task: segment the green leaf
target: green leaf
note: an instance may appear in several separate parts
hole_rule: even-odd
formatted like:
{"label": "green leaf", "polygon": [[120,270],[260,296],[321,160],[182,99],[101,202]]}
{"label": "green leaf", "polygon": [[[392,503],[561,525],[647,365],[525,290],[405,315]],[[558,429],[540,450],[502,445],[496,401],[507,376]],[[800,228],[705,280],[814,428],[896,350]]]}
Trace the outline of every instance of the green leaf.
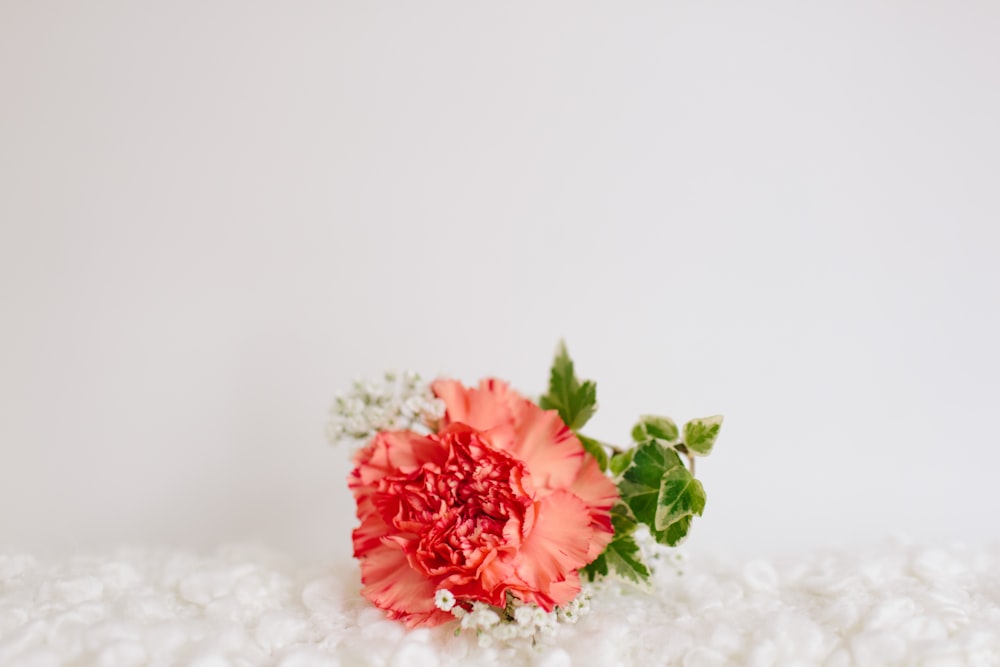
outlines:
{"label": "green leaf", "polygon": [[641,583],[650,576],[648,568],[642,560],[641,554],[632,536],[637,524],[629,508],[622,501],[617,501],[612,507],[610,512],[614,533],[613,539],[597,559],[583,568],[583,572],[592,580],[599,576],[615,574],[627,580],[637,583]]}
{"label": "green leaf", "polygon": [[689,451],[694,455],[703,456],[710,454],[716,440],[723,421],[723,415],[717,415],[701,419],[692,419],[684,425],[684,442]]}
{"label": "green leaf", "polygon": [[602,472],[608,470],[609,461],[607,451],[604,444],[594,439],[578,434],[577,435],[585,450],[593,456],[597,461]]}
{"label": "green leaf", "polygon": [[646,524],[659,542],[673,546],[680,542],[686,535],[693,516],[702,514],[705,503],[705,494],[701,483],[690,474],[677,453],[657,440],[651,440],[640,445],[635,449],[632,466],[626,469],[618,486],[621,498],[637,521]]}
{"label": "green leaf", "polygon": [[606,568],[625,580],[638,584],[644,584],[651,574],[643,561],[641,553],[638,546],[631,535],[624,535],[615,537],[602,554],[600,558],[605,560]]}
{"label": "green leaf", "polygon": [[677,546],[684,541],[690,528],[693,517],[689,515],[678,521],[670,525],[666,530],[662,531],[651,530],[651,533],[658,543],[673,547]]}
{"label": "green leaf", "polygon": [[572,430],[577,431],[583,427],[596,411],[596,384],[591,381],[581,382],[575,375],[573,363],[569,356],[564,342],[560,342],[551,370],[548,393],[540,398],[539,404],[541,408],[557,410],[561,418]]}
{"label": "green leaf", "polygon": [[675,422],[671,419],[667,417],[648,415],[643,415],[635,426],[632,431],[632,436],[635,441],[640,443],[654,438],[670,443],[676,442],[679,434],[678,428]]}
{"label": "green leaf", "polygon": [[618,536],[630,534],[636,529],[637,522],[628,506],[619,499],[612,506],[610,512],[614,534]]}
{"label": "green leaf", "polygon": [[634,449],[632,466],[627,469],[618,485],[621,497],[638,521],[653,527],[660,493],[661,481],[665,471],[684,467],[678,454],[655,441],[650,441],[640,445]]}
{"label": "green leaf", "polygon": [[687,468],[682,466],[666,471],[661,479],[661,483],[654,521],[652,528],[658,531],[662,531],[685,518],[696,514],[701,515],[704,509],[706,497],[701,483],[691,475]]}
{"label": "green leaf", "polygon": [[605,554],[607,551],[607,546],[604,553],[603,552],[593,561],[581,569],[582,573],[591,581],[595,580],[599,576],[607,576],[609,573],[607,561]]}
{"label": "green leaf", "polygon": [[611,458],[609,466],[612,473],[615,477],[620,476],[632,463],[634,452],[634,448],[627,451],[615,453]]}

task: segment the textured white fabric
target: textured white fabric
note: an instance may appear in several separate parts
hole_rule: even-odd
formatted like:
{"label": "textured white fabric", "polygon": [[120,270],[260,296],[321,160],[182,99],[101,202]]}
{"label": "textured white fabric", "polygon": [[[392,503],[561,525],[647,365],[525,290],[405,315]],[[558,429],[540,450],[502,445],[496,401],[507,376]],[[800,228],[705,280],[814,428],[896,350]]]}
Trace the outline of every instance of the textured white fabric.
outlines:
{"label": "textured white fabric", "polygon": [[41,561],[27,555],[0,554],[0,665],[35,666],[62,665],[186,665],[205,667],[276,665],[286,667],[377,665],[412,667],[460,665],[536,665],[545,667],[639,665],[731,665],[928,666],[1000,664],[1000,549],[932,548],[895,544],[859,553],[829,553],[783,561],[697,560],[677,553],[658,567],[655,586],[649,593],[618,584],[606,585],[592,600],[593,611],[576,625],[564,626],[552,640],[534,647],[525,643],[481,649],[472,635],[453,636],[454,625],[410,632],[386,619],[358,595],[358,571],[354,562],[307,565],[257,547],[226,547],[209,556],[174,550],[125,550],[103,556]]}

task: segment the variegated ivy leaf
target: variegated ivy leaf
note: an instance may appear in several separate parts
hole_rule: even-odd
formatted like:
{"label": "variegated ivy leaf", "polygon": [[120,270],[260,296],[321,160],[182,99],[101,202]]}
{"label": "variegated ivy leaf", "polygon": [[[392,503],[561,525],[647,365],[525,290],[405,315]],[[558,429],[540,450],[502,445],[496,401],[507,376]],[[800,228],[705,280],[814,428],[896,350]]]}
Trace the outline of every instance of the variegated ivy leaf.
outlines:
{"label": "variegated ivy leaf", "polygon": [[648,580],[650,572],[643,560],[639,548],[632,535],[616,536],[601,555],[592,565],[602,561],[597,567],[597,572],[606,576],[609,572],[635,584],[643,584]]}
{"label": "variegated ivy leaf", "polygon": [[608,470],[609,461],[606,446],[599,441],[582,435],[577,433],[577,436],[586,451],[592,455],[597,461],[602,472]]}
{"label": "variegated ivy leaf", "polygon": [[673,546],[677,544],[685,537],[693,515],[702,515],[705,503],[704,487],[689,472],[676,452],[655,439],[641,444],[634,451],[632,465],[626,469],[618,486],[621,497],[637,521],[647,525],[658,542]]}
{"label": "variegated ivy leaf", "polygon": [[614,529],[614,537],[599,557],[582,570],[592,580],[598,575],[606,576],[612,574],[636,584],[644,584],[649,578],[650,572],[642,557],[641,552],[632,534],[636,526],[635,520],[631,515],[629,508],[619,501],[611,509],[612,522]]}
{"label": "variegated ivy leaf", "polygon": [[661,479],[660,490],[653,524],[652,528],[656,531],[666,531],[686,518],[690,523],[690,517],[696,514],[701,515],[703,511],[706,497],[701,483],[691,475],[687,468],[682,465],[665,471]]}
{"label": "variegated ivy leaf", "polygon": [[657,506],[662,476],[666,471],[684,466],[677,453],[654,441],[649,441],[633,449],[632,465],[624,472],[623,477],[618,486],[621,498],[630,509],[638,522],[654,527]]}
{"label": "variegated ivy leaf", "polygon": [[718,435],[723,419],[722,414],[700,419],[692,419],[684,425],[684,442],[688,450],[694,455],[703,456],[710,454]]}
{"label": "variegated ivy leaf", "polygon": [[643,415],[635,426],[632,431],[632,437],[636,442],[641,443],[654,438],[669,443],[675,443],[679,435],[678,427],[674,421],[668,417],[649,415]]}
{"label": "variegated ivy leaf", "polygon": [[556,409],[564,422],[574,431],[581,429],[596,411],[596,384],[591,381],[580,381],[575,375],[573,362],[569,356],[564,342],[560,342],[550,373],[549,391],[540,398],[539,405],[544,410]]}
{"label": "variegated ivy leaf", "polygon": [[667,529],[660,531],[651,530],[651,533],[657,542],[670,546],[677,546],[684,541],[690,528],[693,516],[688,515],[667,527]]}
{"label": "variegated ivy leaf", "polygon": [[613,476],[618,477],[631,465],[635,449],[628,449],[630,450],[615,453],[611,458],[609,465],[610,470]]}

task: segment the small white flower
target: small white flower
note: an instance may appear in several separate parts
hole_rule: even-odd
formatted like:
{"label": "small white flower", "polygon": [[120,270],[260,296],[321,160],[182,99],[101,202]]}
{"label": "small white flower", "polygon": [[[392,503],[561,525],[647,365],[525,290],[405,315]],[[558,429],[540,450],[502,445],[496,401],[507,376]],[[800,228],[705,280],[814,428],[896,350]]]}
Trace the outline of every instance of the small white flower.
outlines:
{"label": "small white flower", "polygon": [[527,626],[534,625],[534,616],[533,609],[528,606],[519,606],[514,612],[514,619],[519,626]]}
{"label": "small white flower", "polygon": [[495,612],[489,609],[485,609],[474,612],[477,617],[476,626],[482,628],[489,628],[497,625],[500,621],[499,615]]}
{"label": "small white flower", "polygon": [[487,606],[480,603],[475,603],[472,612],[461,618],[461,627],[464,629],[475,629],[479,630],[491,628],[500,622],[500,617]]}
{"label": "small white flower", "polygon": [[402,403],[401,410],[403,414],[409,418],[417,417],[420,416],[424,408],[425,402],[424,398],[419,396],[411,396]]}
{"label": "small white flower", "polygon": [[328,439],[333,443],[351,440],[355,444],[368,440],[378,432],[386,430],[434,428],[443,416],[445,410],[444,403],[434,396],[428,384],[424,383],[416,373],[407,371],[401,374],[386,372],[380,380],[373,382],[355,380],[350,391],[335,397],[326,431]]}
{"label": "small white flower", "polygon": [[521,626],[519,625],[514,627],[518,628],[517,629],[517,636],[523,638],[533,638],[536,632],[536,629],[534,625],[529,625]]}
{"label": "small white flower", "polygon": [[454,596],[448,589],[438,589],[435,594],[435,606],[442,611],[449,612],[454,608],[456,601]]}
{"label": "small white flower", "polygon": [[462,614],[455,614],[455,609],[461,608],[456,606],[452,609],[452,613],[461,619],[461,628],[482,630],[491,628],[500,623],[500,616],[488,605],[481,602],[474,602],[472,608],[471,612]]}
{"label": "small white flower", "polygon": [[446,410],[446,406],[444,401],[438,398],[432,398],[424,402],[422,415],[425,420],[432,421],[436,421],[443,418]]}

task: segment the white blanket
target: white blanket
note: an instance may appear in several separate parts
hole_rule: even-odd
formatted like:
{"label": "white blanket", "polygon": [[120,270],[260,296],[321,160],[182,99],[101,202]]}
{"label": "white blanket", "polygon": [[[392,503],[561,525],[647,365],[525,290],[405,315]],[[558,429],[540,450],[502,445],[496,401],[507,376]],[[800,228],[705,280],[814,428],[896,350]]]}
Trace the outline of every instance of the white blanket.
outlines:
{"label": "white blanket", "polygon": [[0,665],[35,666],[64,665],[242,667],[273,664],[288,667],[383,665],[406,667],[475,665],[612,666],[619,665],[729,665],[930,666],[1000,664],[1000,549],[931,548],[894,544],[860,553],[819,554],[787,561],[695,559],[676,551],[659,565],[654,588],[646,593],[617,583],[606,585],[593,597],[591,614],[534,647],[527,641],[482,649],[468,632],[456,638],[453,625],[409,632],[361,599],[356,564],[304,564],[259,547],[226,547],[209,556],[174,550],[124,550],[103,556],[41,561],[27,555],[0,554]]}

